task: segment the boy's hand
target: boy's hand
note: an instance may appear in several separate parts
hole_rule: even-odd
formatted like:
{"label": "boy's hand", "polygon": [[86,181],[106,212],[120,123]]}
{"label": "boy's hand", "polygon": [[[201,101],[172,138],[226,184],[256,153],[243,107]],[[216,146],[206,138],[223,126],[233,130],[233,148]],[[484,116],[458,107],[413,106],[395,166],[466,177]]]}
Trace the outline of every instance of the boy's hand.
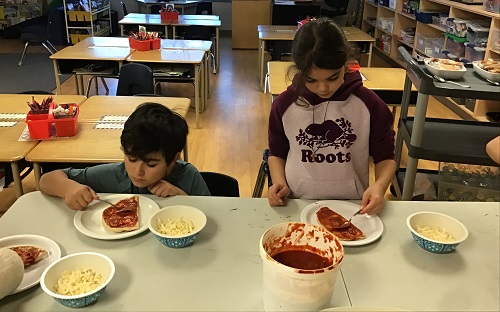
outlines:
{"label": "boy's hand", "polygon": [[268,193],[268,197],[269,205],[272,206],[280,206],[284,205],[284,203],[283,199],[289,195],[290,194],[290,190],[287,184],[274,184],[269,188]]}
{"label": "boy's hand", "polygon": [[82,210],[86,208],[93,200],[99,198],[94,190],[88,186],[80,184],[75,185],[70,187],[67,191],[64,196],[64,201],[68,207],[74,210]]}
{"label": "boy's hand", "polygon": [[385,190],[380,187],[376,184],[375,184],[366,189],[363,195],[361,204],[360,206],[361,214],[375,214],[383,210],[384,204],[384,200]]}
{"label": "boy's hand", "polygon": [[161,197],[166,197],[176,195],[187,195],[183,190],[177,187],[166,181],[162,180],[161,180],[149,186],[148,185],[148,189],[151,193]]}

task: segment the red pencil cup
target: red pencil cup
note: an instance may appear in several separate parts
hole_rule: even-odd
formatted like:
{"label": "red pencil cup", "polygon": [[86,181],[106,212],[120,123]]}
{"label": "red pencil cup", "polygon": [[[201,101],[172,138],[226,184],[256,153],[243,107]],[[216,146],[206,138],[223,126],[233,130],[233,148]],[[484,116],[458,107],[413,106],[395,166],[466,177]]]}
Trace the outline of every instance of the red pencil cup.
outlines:
{"label": "red pencil cup", "polygon": [[151,39],[150,41],[151,45],[151,49],[153,50],[157,50],[161,48],[161,39],[159,38],[155,39]]}
{"label": "red pencil cup", "polygon": [[150,40],[145,40],[143,41],[135,39],[131,37],[129,37],[129,42],[130,48],[134,49],[138,51],[148,51],[151,49],[151,45]]}
{"label": "red pencil cup", "polygon": [[52,114],[53,105],[51,105],[50,109],[50,116],[52,116],[55,127],[56,137],[66,137],[75,136],[77,132],[78,128],[78,123],[77,123],[79,112],[79,108],[77,104],[68,104],[73,108],[74,114],[68,117],[64,116],[60,117]]}
{"label": "red pencil cup", "polygon": [[30,136],[33,139],[44,139],[49,138],[50,134],[50,130],[51,124],[49,121],[49,113],[42,114],[38,113],[33,113],[31,110],[26,117],[26,123],[27,123]]}
{"label": "red pencil cup", "polygon": [[169,12],[160,11],[161,19],[162,20],[178,20],[179,14],[179,12],[177,11],[167,11]]}

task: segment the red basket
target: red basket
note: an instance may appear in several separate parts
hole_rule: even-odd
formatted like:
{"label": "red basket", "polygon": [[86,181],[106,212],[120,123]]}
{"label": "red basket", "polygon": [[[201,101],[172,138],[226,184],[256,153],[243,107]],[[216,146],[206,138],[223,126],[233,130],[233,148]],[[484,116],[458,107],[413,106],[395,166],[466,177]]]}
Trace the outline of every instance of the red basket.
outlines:
{"label": "red basket", "polygon": [[157,38],[158,39],[154,39],[150,40],[151,45],[151,49],[153,50],[157,50],[161,48],[161,39]]}
{"label": "red basket", "polygon": [[31,139],[46,139],[50,137],[52,125],[54,125],[55,131],[55,135],[58,137],[68,137],[76,135],[78,126],[77,121],[79,112],[79,108],[77,104],[69,104],[76,109],[74,116],[67,118],[54,118],[53,111],[55,103],[52,102],[49,107],[49,110],[47,114],[37,114],[30,111],[26,117],[26,121]]}
{"label": "red basket", "polygon": [[135,39],[131,37],[129,37],[129,42],[130,48],[134,49],[138,51],[149,51],[151,48],[151,44],[150,40],[143,40],[143,41]]}
{"label": "red basket", "polygon": [[160,11],[161,19],[162,20],[173,20],[177,21],[179,16],[179,12],[177,11],[170,11],[166,12]]}
{"label": "red basket", "polygon": [[45,139],[50,137],[50,132],[51,124],[48,119],[49,113],[43,114],[37,114],[30,111],[26,117],[26,123],[27,123],[30,136],[33,139]]}
{"label": "red basket", "polygon": [[57,137],[66,137],[75,136],[77,132],[78,128],[78,124],[77,122],[79,113],[79,109],[78,105],[74,104],[68,104],[74,107],[75,111],[73,117],[66,117],[60,118],[54,117],[51,111],[52,109],[52,104],[49,110],[49,119],[51,115],[53,118],[53,122],[55,126],[55,132]]}

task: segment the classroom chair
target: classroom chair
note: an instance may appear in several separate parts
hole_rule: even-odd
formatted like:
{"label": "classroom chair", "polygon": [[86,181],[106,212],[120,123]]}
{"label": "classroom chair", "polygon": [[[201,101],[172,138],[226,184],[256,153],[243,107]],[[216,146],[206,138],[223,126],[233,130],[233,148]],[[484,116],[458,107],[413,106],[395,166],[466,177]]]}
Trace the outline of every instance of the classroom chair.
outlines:
{"label": "classroom chair", "polygon": [[213,13],[212,7],[212,3],[211,1],[209,2],[204,1],[197,3],[196,10],[196,15],[212,15]]}
{"label": "classroom chair", "polygon": [[19,62],[18,61],[18,66],[22,66],[25,55],[29,44],[41,44],[51,55],[57,52],[57,50],[52,44],[49,40],[51,36],[51,31],[52,17],[55,13],[50,13],[47,17],[46,23],[42,25],[34,25],[21,29],[21,34],[20,39],[24,41],[25,43],[24,49]]}
{"label": "classroom chair", "polygon": [[212,61],[213,75],[217,73],[216,59],[214,56],[213,50],[215,46],[213,40],[215,36],[211,31],[210,27],[194,25],[183,27],[184,31],[183,35],[183,39],[188,40],[195,40],[212,41],[212,50],[210,53],[210,57]]}
{"label": "classroom chair", "polygon": [[154,94],[155,89],[153,78],[153,72],[151,68],[143,64],[137,63],[130,63],[122,66],[120,69],[119,77],[116,94],[118,96],[132,96],[136,94],[145,94],[143,93]]}
{"label": "classroom chair", "polygon": [[238,181],[234,178],[228,175],[220,173],[214,172],[200,172],[212,196],[233,197],[239,197],[239,186]]}

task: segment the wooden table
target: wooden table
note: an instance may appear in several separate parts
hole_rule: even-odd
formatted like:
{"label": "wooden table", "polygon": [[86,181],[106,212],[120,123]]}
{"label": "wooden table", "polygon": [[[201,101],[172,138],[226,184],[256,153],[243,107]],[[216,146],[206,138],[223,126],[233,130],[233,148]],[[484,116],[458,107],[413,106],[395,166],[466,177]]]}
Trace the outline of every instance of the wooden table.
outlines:
{"label": "wooden table", "polygon": [[[204,79],[206,67],[205,51],[197,50],[178,50],[160,49],[162,50],[137,51],[128,57],[126,61],[144,63],[154,69],[159,67],[163,64],[188,64],[193,67],[194,75],[195,102],[196,128],[199,128],[199,115],[201,110],[205,105],[205,101],[207,97],[207,90],[205,90],[205,86]],[[155,80],[168,79],[172,79],[175,77],[161,76],[157,73],[154,74]]]}
{"label": "wooden table", "polygon": [[[265,41],[271,40],[292,41],[294,38],[297,31],[297,26],[273,25],[258,25],[259,39],[259,55],[258,59],[259,71],[259,78],[260,88],[263,89],[264,79],[264,69],[265,47]],[[368,59],[368,67],[371,67],[372,47],[375,39],[359,29],[355,27],[342,27],[347,40],[350,42],[369,42]]]}
{"label": "wooden table", "polygon": [[[171,249],[160,244],[150,232],[124,239],[111,241],[96,240],[79,233],[72,224],[75,212],[66,207],[62,199],[46,196],[38,192],[32,192],[19,198],[0,220],[0,237],[29,233],[33,233],[51,238],[60,246],[63,256],[84,251],[92,251],[105,254],[113,260],[117,269],[114,277],[97,303],[79,310],[109,311],[263,311],[262,280],[262,263],[258,248],[260,238],[266,230],[277,223],[299,221],[301,211],[314,201],[306,200],[289,200],[287,206],[271,208],[265,198],[235,198],[184,196],[161,198],[148,194],[159,206],[186,205],[197,207],[207,215],[208,222],[192,246],[179,249]],[[493,203],[441,202],[426,201],[418,202],[388,201],[383,212],[379,215],[385,225],[381,238],[367,246],[345,247],[345,256],[338,275],[330,307],[382,307],[412,311],[488,311],[500,311],[499,261],[500,249],[498,204]],[[450,254],[432,254],[422,249],[414,242],[406,225],[406,216],[421,210],[442,212],[460,220],[469,229],[469,237]],[[1,312],[69,311],[43,292],[41,288],[37,286],[31,289],[2,299]],[[50,226],[39,220],[52,220]]]}
{"label": "wooden table", "polygon": [[[51,139],[43,141],[34,148],[26,155],[26,159],[34,164],[35,181],[38,190],[41,173],[41,163],[109,163],[123,161],[123,155],[120,142],[121,128],[117,129],[95,129],[96,122],[106,115],[130,115],[139,104],[146,102],[156,102],[162,104],[175,111],[185,118],[190,105],[190,100],[183,98],[153,97],[99,96],[93,96],[86,101],[80,111],[77,136],[66,138],[61,138]],[[184,157],[186,160],[187,154],[186,148]],[[85,107],[86,103],[90,106]]]}
{"label": "wooden table", "polygon": [[[56,83],[57,93],[61,95],[61,87],[59,75],[64,74],[74,74],[73,70],[83,67],[87,64],[91,64],[94,62],[104,61],[117,62],[116,68],[117,72],[126,59],[134,50],[129,48],[128,42],[128,38],[93,37],[89,37],[72,46],[68,46],[49,57],[53,60]],[[81,71],[74,76],[77,82],[77,91],[80,95],[80,90],[84,93],[83,79],[82,74],[101,77],[105,76],[108,77],[118,78],[117,74],[112,71],[100,72],[93,72],[90,70],[83,73]]]}
{"label": "wooden table", "polygon": [[[23,160],[25,157],[39,142],[38,140],[22,141],[18,139],[26,128],[25,117],[29,109],[25,101],[32,101],[32,95],[39,103],[50,95],[8,94],[0,94],[0,113],[7,114],[24,114],[24,117],[12,119],[0,118],[0,121],[16,121],[17,123],[11,127],[0,127],[0,142],[2,142],[2,148],[0,148],[0,163],[10,163],[17,197],[20,197],[23,193],[23,189],[19,165],[19,161]],[[56,103],[75,103],[80,104],[85,101],[86,97],[75,95],[56,95],[52,97]]]}
{"label": "wooden table", "polygon": [[139,10],[143,13],[151,13],[151,6],[157,5],[174,4],[174,6],[181,14],[185,14],[185,9],[195,8],[199,2],[202,2],[199,0],[172,0],[166,1],[146,0],[136,0],[139,6]]}
{"label": "wooden table", "polygon": [[[144,14],[132,13],[127,15],[121,20],[119,22],[121,29],[121,33],[123,34],[125,25],[142,25],[146,26],[150,25],[161,26],[165,26],[165,36],[168,38],[175,39],[176,37],[178,27],[196,26],[210,27],[215,29],[215,40],[214,49],[215,65],[214,75],[219,68],[220,60],[219,41],[220,43],[219,30],[221,23],[218,15],[179,15],[179,20],[162,20],[159,14]],[[172,37],[169,36],[169,27],[172,27]]]}
{"label": "wooden table", "polygon": [[[401,101],[403,93],[406,74],[405,70],[401,68],[380,68],[376,67],[364,68],[359,69],[365,79],[362,84],[367,88],[372,90],[384,100],[388,105],[392,106],[392,110],[394,117],[396,112],[396,107],[401,105]],[[285,90],[291,84],[293,76],[287,77],[287,72],[293,62],[271,61],[267,63],[268,67],[268,74],[265,79],[265,92],[268,91],[271,95],[271,101]],[[416,88],[412,85],[412,94],[416,96]]]}

